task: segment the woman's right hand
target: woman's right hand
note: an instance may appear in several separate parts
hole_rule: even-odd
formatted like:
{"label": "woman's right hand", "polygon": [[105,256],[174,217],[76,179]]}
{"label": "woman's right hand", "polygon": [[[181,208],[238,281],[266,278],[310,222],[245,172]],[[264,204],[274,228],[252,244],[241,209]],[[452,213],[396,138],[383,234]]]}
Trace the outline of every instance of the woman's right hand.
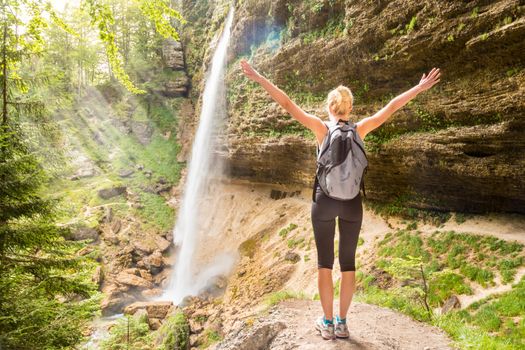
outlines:
{"label": "woman's right hand", "polygon": [[244,58],[240,62],[244,74],[250,79],[256,82],[259,82],[262,77]]}
{"label": "woman's right hand", "polygon": [[433,68],[426,77],[424,72],[422,76],[422,77],[418,85],[417,85],[421,91],[422,92],[429,89],[435,84],[440,81],[439,80],[440,72],[439,68]]}

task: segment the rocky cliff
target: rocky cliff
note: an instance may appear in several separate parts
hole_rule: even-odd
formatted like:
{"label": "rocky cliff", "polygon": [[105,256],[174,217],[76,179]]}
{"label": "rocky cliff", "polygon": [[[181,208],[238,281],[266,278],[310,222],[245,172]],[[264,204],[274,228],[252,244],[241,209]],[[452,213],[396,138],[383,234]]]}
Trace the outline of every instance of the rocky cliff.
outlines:
{"label": "rocky cliff", "polygon": [[[356,121],[375,113],[392,98],[418,83],[422,74],[435,66],[442,70],[442,80],[432,89],[418,96],[365,139],[370,163],[366,179],[367,194],[371,200],[387,203],[394,202],[418,208],[475,212],[495,211],[525,213],[525,179],[522,175],[525,164],[525,69],[525,34],[524,1],[490,1],[442,2],[402,0],[390,1],[246,1],[236,3],[227,73],[229,120],[224,150],[219,151],[228,161],[231,176],[256,181],[312,186],[315,172],[315,142],[313,134],[293,119],[261,88],[243,76],[239,66],[239,59],[249,56],[255,68],[283,90],[305,110],[326,120],[324,105],[327,92],[342,83],[353,91],[355,100],[352,118]],[[182,36],[192,88],[190,95],[196,105],[204,82],[204,73],[223,25],[229,4],[225,1],[197,2],[182,1],[183,13],[189,21]]]}

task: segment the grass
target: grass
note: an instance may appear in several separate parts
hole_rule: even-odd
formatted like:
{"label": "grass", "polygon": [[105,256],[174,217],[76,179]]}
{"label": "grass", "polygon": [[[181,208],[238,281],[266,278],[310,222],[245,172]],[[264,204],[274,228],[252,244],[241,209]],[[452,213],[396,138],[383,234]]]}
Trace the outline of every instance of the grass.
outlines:
{"label": "grass", "polygon": [[392,201],[383,202],[367,199],[364,202],[367,208],[370,208],[373,212],[386,218],[393,216],[414,221],[406,229],[413,229],[417,228],[417,222],[430,223],[438,227],[448,221],[453,215],[449,212],[438,211],[436,210],[414,208],[410,206],[412,202],[424,202],[429,200],[418,194],[412,194],[407,192],[396,197]]}
{"label": "grass", "polygon": [[212,345],[213,344],[218,342],[222,340],[222,338],[218,331],[210,329],[205,329],[203,333],[200,337],[203,341],[199,346],[200,349],[206,349]]}
{"label": "grass", "polygon": [[298,227],[296,224],[292,223],[289,224],[289,225],[281,229],[278,234],[279,234],[280,237],[284,239],[285,238],[287,237],[288,233],[292,231]]}
{"label": "grass", "polygon": [[281,302],[282,301],[292,299],[308,299],[308,297],[305,293],[301,291],[299,292],[287,290],[283,290],[268,294],[263,301],[263,304],[268,308]]}
{"label": "grass", "polygon": [[[393,271],[392,265],[396,259],[420,258],[428,280],[428,302],[433,307],[440,307],[451,295],[472,294],[472,283],[484,286],[492,285],[495,276],[499,273],[507,284],[514,279],[516,268],[523,266],[524,246],[517,242],[508,242],[495,237],[461,233],[450,231],[436,231],[429,236],[423,236],[417,231],[407,229],[387,233],[382,240],[376,243],[377,255],[376,267],[385,270],[395,280],[399,278]],[[388,307],[406,314],[418,320],[427,322],[445,330],[461,349],[512,349],[525,348],[525,278],[512,286],[510,291],[493,295],[474,303],[464,310],[454,310],[444,315],[428,313],[421,302],[420,295],[421,289],[417,287],[417,281],[407,280],[381,287],[385,275],[372,272],[357,271],[358,290],[354,299],[361,301]],[[508,276],[505,280],[505,272]]]}
{"label": "grass", "polygon": [[166,204],[166,200],[162,196],[146,192],[140,192],[140,200],[144,208],[136,209],[136,213],[147,221],[147,223],[154,223],[153,227],[157,227],[164,231],[172,229],[174,222],[175,210]]}
{"label": "grass", "polygon": [[303,44],[307,45],[321,38],[333,38],[342,36],[346,33],[348,29],[347,25],[344,20],[344,15],[340,15],[329,19],[324,27],[304,33],[302,33],[298,36],[301,38]]}

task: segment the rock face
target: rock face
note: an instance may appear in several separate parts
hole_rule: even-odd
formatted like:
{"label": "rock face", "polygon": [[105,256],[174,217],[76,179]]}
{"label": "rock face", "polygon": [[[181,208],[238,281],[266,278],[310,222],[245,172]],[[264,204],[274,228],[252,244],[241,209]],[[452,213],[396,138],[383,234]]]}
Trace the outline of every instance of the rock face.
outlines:
{"label": "rock face", "polygon": [[170,38],[164,41],[162,48],[162,54],[164,61],[165,66],[172,69],[177,70],[181,70],[185,68],[184,61],[184,57],[181,43]]}
{"label": "rock face", "polygon": [[[385,123],[365,138],[370,164],[365,180],[368,198],[384,202],[401,201],[414,207],[475,212],[495,211],[525,213],[525,177],[521,175],[525,166],[525,55],[525,22],[523,5],[507,0],[479,3],[448,2],[435,6],[435,2],[403,0],[388,2],[332,2],[314,10],[304,1],[288,6],[286,1],[238,2],[233,25],[227,79],[229,116],[224,147],[216,152],[228,161],[231,176],[255,181],[276,182],[312,186],[315,172],[316,141],[312,134],[271,99],[264,89],[250,81],[243,75],[237,60],[239,55],[252,54],[254,67],[292,97],[305,111],[327,119],[324,103],[328,92],[340,84],[348,86],[354,93],[353,121],[375,114],[390,100],[418,83],[423,73],[438,66],[442,73],[440,82],[399,110]],[[199,34],[189,25],[185,31],[192,34],[182,37],[188,55],[205,57],[201,68],[198,59],[188,63],[197,95],[203,89],[202,76],[211,53],[199,47],[207,47],[215,33]],[[199,19],[195,24],[219,28],[225,16],[224,3],[218,0],[205,5],[182,1],[185,15]]]}

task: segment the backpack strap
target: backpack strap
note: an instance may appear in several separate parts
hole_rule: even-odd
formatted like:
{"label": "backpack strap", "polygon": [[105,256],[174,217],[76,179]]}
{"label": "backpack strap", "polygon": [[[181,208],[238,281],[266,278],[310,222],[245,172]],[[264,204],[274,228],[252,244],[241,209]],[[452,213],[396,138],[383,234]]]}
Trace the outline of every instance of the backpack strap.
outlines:
{"label": "backpack strap", "polygon": [[[315,202],[316,189],[318,184],[317,169],[316,169],[314,182],[313,186],[312,197],[312,201]],[[327,121],[322,121],[323,123],[326,127],[328,132],[330,132],[330,129]],[[318,151],[317,155],[319,155],[320,150],[321,152],[319,145],[317,145],[317,149]]]}

